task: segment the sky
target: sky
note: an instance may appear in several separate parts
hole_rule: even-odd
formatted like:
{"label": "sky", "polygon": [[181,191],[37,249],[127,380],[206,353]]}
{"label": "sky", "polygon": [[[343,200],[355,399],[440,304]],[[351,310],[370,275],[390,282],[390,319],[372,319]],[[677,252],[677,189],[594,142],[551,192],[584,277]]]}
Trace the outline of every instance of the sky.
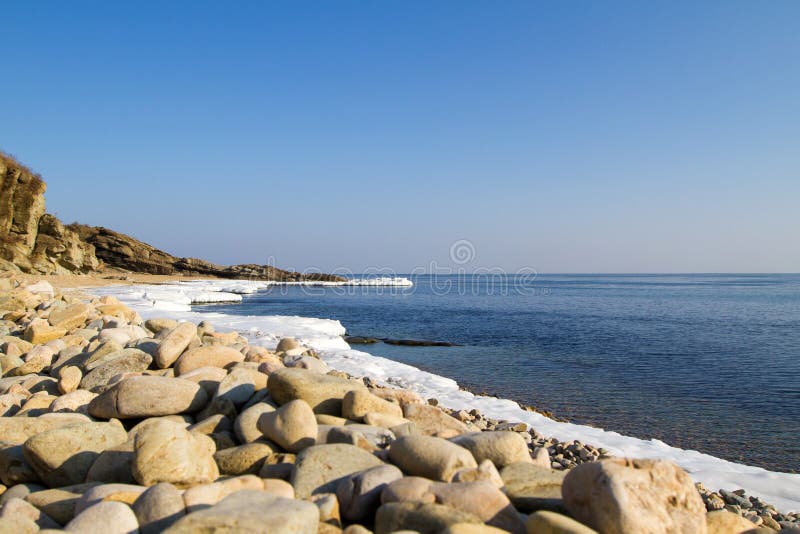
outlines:
{"label": "sky", "polygon": [[615,2],[365,1],[116,2],[0,1],[2,76],[0,147],[40,173],[48,184],[47,208],[66,222],[78,221],[122,231],[179,256],[199,257],[221,263],[269,263],[298,270],[369,270],[524,269],[539,272],[799,272],[800,261],[800,1]]}

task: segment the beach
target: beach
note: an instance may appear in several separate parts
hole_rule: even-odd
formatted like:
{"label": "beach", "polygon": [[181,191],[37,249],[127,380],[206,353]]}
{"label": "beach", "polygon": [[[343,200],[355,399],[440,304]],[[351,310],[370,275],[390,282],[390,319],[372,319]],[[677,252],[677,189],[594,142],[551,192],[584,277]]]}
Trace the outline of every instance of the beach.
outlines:
{"label": "beach", "polygon": [[[123,285],[107,284],[105,277],[86,284],[78,284],[79,280],[64,280],[65,297],[50,297],[44,284],[38,285],[46,291],[29,298],[46,302],[64,302],[53,309],[86,306],[88,311],[75,324],[67,339],[77,347],[94,345],[93,352],[112,342],[129,347],[116,352],[106,348],[99,354],[65,346],[56,353],[53,349],[60,347],[59,337],[48,341],[50,349],[41,349],[47,362],[29,356],[35,346],[20,355],[30,360],[30,367],[23,372],[20,367],[10,369],[3,380],[7,403],[14,394],[18,400],[17,412],[2,419],[18,421],[36,416],[41,419],[58,400],[69,395],[83,399],[64,412],[87,419],[72,420],[64,428],[77,424],[105,425],[102,433],[116,434],[122,452],[126,451],[116,421],[130,433],[136,428],[132,424],[143,419],[173,418],[181,414],[183,420],[210,436],[215,452],[202,473],[193,472],[186,480],[179,475],[175,488],[188,485],[195,493],[206,495],[207,506],[186,509],[187,490],[183,493],[184,511],[196,510],[200,515],[188,514],[184,523],[198,526],[191,521],[216,521],[209,514],[217,507],[236,507],[236,496],[244,500],[267,498],[263,495],[239,495],[233,488],[245,490],[253,483],[255,491],[276,494],[278,499],[290,499],[290,489],[272,481],[280,480],[292,489],[291,497],[298,497],[297,491],[308,492],[304,502],[316,502],[316,517],[311,509],[306,509],[310,515],[298,512],[297,518],[315,516],[319,525],[326,524],[338,529],[345,527],[356,533],[354,520],[333,513],[330,493],[336,494],[336,506],[343,510],[353,494],[338,494],[343,479],[354,480],[355,488],[364,483],[351,474],[375,468],[391,479],[388,472],[398,468],[407,476],[398,480],[413,479],[415,474],[431,481],[425,491],[442,509],[428,509],[402,492],[395,502],[385,496],[392,480],[382,482],[383,512],[371,517],[352,515],[380,532],[390,528],[413,525],[422,518],[448,516],[441,531],[460,522],[494,521],[497,528],[512,532],[524,530],[526,522],[569,520],[565,514],[553,519],[543,512],[548,508],[583,519],[584,525],[600,525],[600,519],[569,505],[572,493],[561,486],[554,495],[551,484],[564,485],[564,474],[606,464],[612,470],[619,469],[614,458],[639,458],[643,462],[656,460],[655,465],[643,464],[635,469],[661,469],[662,464],[678,470],[676,486],[658,490],[689,492],[688,508],[705,523],[706,511],[724,512],[748,522],[778,528],[782,525],[777,519],[788,525],[798,518],[786,514],[797,509],[798,475],[771,472],[730,462],[691,451],[675,449],[657,441],[644,441],[597,429],[553,421],[538,413],[526,410],[510,400],[475,395],[462,389],[452,380],[350,348],[342,337],[346,329],[336,321],[299,317],[259,316],[238,316],[209,312],[194,312],[186,302],[187,296],[221,292],[226,288],[241,292],[256,291],[264,284],[213,280],[178,283],[174,280],[162,279],[160,285],[134,283]],[[370,451],[369,458],[377,458],[378,464],[364,456],[364,463],[352,468],[350,479],[343,475],[325,491],[308,490],[303,484],[302,468],[305,451],[329,451],[344,444],[362,451]],[[319,406],[318,392],[341,387],[363,389],[371,394],[358,401],[367,403],[367,408],[354,408],[349,404],[345,414],[339,397],[336,407],[326,413],[304,411],[307,407]],[[223,429],[238,421],[253,407],[280,415],[267,417],[253,429],[254,439],[260,446],[242,439],[242,433]],[[53,476],[53,470],[63,476],[62,468],[46,461],[41,466],[34,459],[28,476],[49,481],[50,487],[68,486],[62,482],[87,482],[72,471],[66,479]],[[130,510],[137,510],[137,501],[159,477],[146,475],[133,469],[133,480],[130,472],[121,476],[128,485]],[[478,442],[485,439],[510,442],[500,447],[509,457],[497,458],[488,464],[473,441],[472,435],[483,436]],[[479,509],[477,520],[465,510],[459,515],[459,501],[474,499],[487,499],[500,507],[491,513]],[[425,457],[416,447],[426,448],[442,446],[448,451],[422,471],[417,470]],[[95,494],[109,491],[116,496],[122,490],[118,488],[95,489],[123,484],[113,476],[106,483],[76,490]],[[177,384],[194,392],[180,401],[170,393],[165,397],[157,393],[162,387],[169,391]],[[260,466],[246,474],[240,470],[242,458],[250,458],[254,453]],[[19,332],[32,336],[29,313],[8,316],[27,326]],[[133,408],[120,407],[120,398],[126,388],[131,388]],[[536,475],[522,475],[509,466],[517,465],[518,461],[535,466],[523,468],[536,471]],[[60,373],[68,367],[81,374],[77,384],[63,386],[71,373]],[[164,360],[164,346],[183,336],[187,339],[187,349],[176,343]],[[302,447],[284,434],[289,427],[306,438]],[[199,384],[209,387],[203,399],[198,389],[186,384],[193,373]],[[178,435],[186,440],[187,427],[177,424],[177,428],[165,428],[161,431]],[[187,364],[186,356],[194,350],[205,354],[199,363]],[[187,331],[199,337],[200,346],[190,349]],[[145,403],[146,407],[139,406],[141,395],[151,395],[161,401]],[[41,392],[22,391],[31,380],[40,385]],[[92,310],[116,311],[116,315],[103,314],[91,321]],[[72,517],[63,516],[61,526],[80,519],[73,508]],[[463,463],[446,469],[453,456],[464,458]],[[334,462],[337,466],[347,461],[316,458],[307,462]],[[515,493],[514,477],[524,477],[519,493]],[[542,505],[541,499],[556,499],[555,508]],[[140,447],[134,439],[131,453],[136,459]],[[203,446],[195,442],[192,457],[198,455]],[[29,447],[32,436],[25,434],[22,447]],[[41,502],[23,493],[22,502]],[[238,465],[226,473],[219,472],[221,466]],[[147,387],[135,385],[137,381],[154,380]],[[24,456],[29,463],[35,456],[35,452],[27,452]],[[23,491],[7,484],[6,493]],[[51,318],[42,328],[46,331],[53,328]],[[5,323],[12,338],[16,327]],[[539,505],[530,507],[530,498],[539,499]],[[544,478],[548,483],[531,483],[530,476],[540,481]],[[695,481],[704,483],[699,493],[694,485]],[[455,450],[447,449],[454,443],[462,443]],[[625,480],[627,469],[616,475]],[[29,494],[53,491],[42,488]],[[94,453],[103,458],[105,448]],[[199,513],[201,508],[210,511],[204,516]],[[21,366],[27,366],[29,362],[20,358]],[[400,487],[411,482],[394,482]],[[323,519],[325,512],[336,516]],[[35,282],[26,277],[24,284]],[[176,321],[185,321],[180,329]],[[521,512],[527,514],[521,519],[517,514]],[[329,497],[313,497],[315,493]],[[82,360],[80,365],[68,364]],[[98,501],[114,500],[101,497]],[[105,402],[104,397],[116,399]],[[42,310],[36,314],[47,316]],[[40,365],[39,375],[34,371]],[[347,397],[350,404],[355,400]]]}

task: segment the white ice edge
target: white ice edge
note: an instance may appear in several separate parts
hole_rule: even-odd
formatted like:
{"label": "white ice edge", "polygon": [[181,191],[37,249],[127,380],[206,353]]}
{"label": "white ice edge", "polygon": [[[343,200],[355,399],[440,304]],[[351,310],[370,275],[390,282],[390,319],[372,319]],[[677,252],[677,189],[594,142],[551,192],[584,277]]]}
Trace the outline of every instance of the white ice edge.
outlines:
{"label": "white ice edge", "polygon": [[[743,488],[747,493],[761,498],[784,512],[800,511],[800,474],[781,473],[736,463],[699,452],[672,447],[657,439],[645,440],[594,427],[554,421],[540,414],[524,410],[514,401],[476,395],[459,389],[454,380],[423,371],[412,366],[353,349],[342,339],[345,329],[339,321],[293,316],[245,316],[191,311],[190,303],[191,295],[224,291],[232,293],[232,289],[265,288],[271,283],[203,281],[170,285],[148,286],[110,286],[90,289],[90,293],[114,295],[146,318],[162,316],[166,310],[172,318],[196,322],[207,320],[220,330],[235,330],[248,337],[252,344],[273,348],[281,337],[290,336],[317,350],[330,367],[358,376],[369,376],[379,382],[413,390],[426,398],[436,397],[443,406],[455,409],[477,409],[488,417],[529,424],[542,434],[564,441],[577,440],[607,449],[617,456],[671,460],[689,472],[695,481],[701,482],[710,490]],[[187,285],[193,288],[187,292]]]}

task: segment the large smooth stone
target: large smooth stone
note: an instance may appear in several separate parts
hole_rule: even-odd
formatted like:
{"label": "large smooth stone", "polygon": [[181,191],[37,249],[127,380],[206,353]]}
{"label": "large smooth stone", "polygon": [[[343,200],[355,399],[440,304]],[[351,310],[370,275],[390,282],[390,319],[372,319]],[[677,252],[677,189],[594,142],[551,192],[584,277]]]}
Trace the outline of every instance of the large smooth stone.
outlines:
{"label": "large smooth stone", "polygon": [[152,362],[152,357],[139,349],[124,349],[120,352],[107,355],[104,359],[98,361],[96,365],[84,376],[80,383],[80,387],[87,390],[98,391],[105,390],[111,378],[117,375],[127,373],[144,371],[149,367]]}
{"label": "large smooth stone", "polygon": [[216,462],[221,474],[234,476],[259,473],[266,459],[271,455],[277,452],[276,448],[267,443],[255,442],[257,443],[250,443],[217,451],[214,456]]}
{"label": "large smooth stone", "polygon": [[476,482],[440,484],[433,484],[431,490],[436,497],[436,502],[479,517],[481,521],[514,534],[526,534],[525,524],[517,511],[503,492],[491,483],[484,481]]}
{"label": "large smooth stone", "polygon": [[207,366],[224,368],[244,360],[244,355],[240,352],[232,348],[224,346],[201,346],[189,350],[183,353],[175,363],[175,373],[179,376],[195,369]]}
{"label": "large smooth stone", "polygon": [[23,450],[26,459],[43,481],[52,488],[83,483],[92,464],[102,451],[125,442],[128,435],[121,425],[112,423],[82,423],[45,431],[32,437],[25,442]]}
{"label": "large smooth stone", "polygon": [[381,502],[381,493],[388,484],[403,477],[403,473],[396,466],[386,464],[365,470],[347,477],[339,483],[336,492],[339,503],[341,516],[349,521],[358,522],[371,519]]}
{"label": "large smooth stone", "polygon": [[192,323],[188,322],[184,322],[179,324],[167,333],[154,352],[154,359],[157,366],[163,369],[171,366],[181,355],[187,348],[197,334],[197,327]]}
{"label": "large smooth stone", "polygon": [[412,531],[422,534],[439,534],[450,526],[461,523],[469,523],[482,524],[481,520],[474,515],[439,504],[428,504],[408,502],[394,502],[381,505],[376,514],[375,525],[375,534],[389,534],[399,531]]}
{"label": "large smooth stone", "polygon": [[347,392],[343,399],[342,412],[342,416],[349,420],[358,421],[363,421],[367,413],[376,413],[390,416],[401,419],[403,418],[403,411],[399,404],[396,404],[380,398],[366,391],[356,390]]}
{"label": "large smooth stone", "polygon": [[562,492],[565,506],[575,519],[605,534],[621,534],[631,532],[705,534],[707,530],[705,506],[692,480],[686,472],[671,462],[658,460],[610,459],[597,462],[584,463],[570,470],[563,482]]}
{"label": "large smooth stone", "polygon": [[262,414],[275,411],[277,407],[268,401],[263,401],[243,410],[239,415],[234,422],[234,431],[238,440],[242,443],[249,443],[263,438],[263,434],[258,428],[258,421]]}
{"label": "large smooth stone", "polygon": [[454,437],[450,441],[469,450],[478,463],[489,460],[499,469],[513,463],[528,462],[533,462],[527,444],[521,435],[515,432],[505,431],[489,431],[487,432],[476,432],[464,434]]}
{"label": "large smooth stone", "polygon": [[273,441],[286,451],[296,453],[316,443],[318,427],[314,413],[308,403],[302,400],[294,400],[283,405],[274,411],[267,411],[260,416],[257,424],[258,428],[268,440]]}
{"label": "large smooth stone", "polygon": [[412,435],[402,437],[394,441],[389,448],[389,457],[392,462],[408,474],[442,481],[449,482],[457,471],[466,468],[476,468],[477,464],[473,456],[468,450],[446,440],[430,436],[416,436]]}
{"label": "large smooth stone", "polygon": [[340,482],[349,475],[383,464],[377,457],[353,445],[341,444],[332,445],[317,445],[304,449],[297,457],[294,469],[290,479],[298,498],[306,498],[314,494],[335,492]]}
{"label": "large smooth stone", "polygon": [[185,515],[185,507],[183,498],[180,491],[171,484],[167,483],[159,483],[149,488],[139,496],[133,504],[132,508],[138,520],[141,534],[156,534],[163,531],[171,526]]}
{"label": "large smooth stone", "polygon": [[500,474],[504,484],[503,490],[517,509],[527,513],[543,510],[555,511],[559,512],[564,510],[562,499],[562,485],[565,475],[565,471],[557,471],[530,463],[529,462],[510,464],[501,470]]}
{"label": "large smooth stone", "polygon": [[70,532],[77,532],[83,534],[138,534],[138,522],[130,506],[121,502],[105,501],[94,505],[79,514],[66,525],[64,530]]}
{"label": "large smooth stone", "polygon": [[315,505],[307,502],[274,496],[262,491],[244,490],[230,495],[217,504],[209,508],[195,512],[182,518],[166,531],[169,534],[194,534],[198,532],[256,532],[266,534],[316,534],[318,529],[319,511]]}
{"label": "large smooth stone", "polygon": [[108,501],[122,502],[127,504],[132,505],[135,501],[147,488],[143,486],[128,484],[113,483],[96,486],[86,491],[77,502],[75,509],[76,515],[81,513],[90,507],[101,502]]}
{"label": "large smooth stone", "polygon": [[114,418],[121,419],[160,416],[195,412],[204,407],[208,400],[207,394],[197,383],[177,378],[150,376],[136,376],[121,381],[90,402],[89,412],[92,416],[105,419]]}
{"label": "large smooth stone", "polygon": [[427,404],[410,403],[403,407],[403,416],[407,419],[413,422],[421,433],[427,435],[449,438],[453,436],[470,432],[470,428],[464,423],[448,415],[438,408]]}
{"label": "large smooth stone", "polygon": [[162,482],[168,482],[180,487],[184,487],[215,481],[219,475],[218,468],[213,458],[215,447],[213,441],[205,435],[188,432],[181,424],[166,420],[157,420],[138,431],[134,441],[134,458],[132,466],[132,474],[139,484],[149,486]]}
{"label": "large smooth stone", "polygon": [[530,515],[526,523],[526,527],[528,534],[597,534],[596,531],[569,517],[550,511],[539,511]]}
{"label": "large smooth stone", "polygon": [[338,416],[341,415],[342,401],[347,392],[357,390],[366,391],[366,387],[360,383],[346,379],[297,368],[285,368],[277,370],[269,375],[268,388],[271,398],[280,405],[299,399],[306,401],[312,408],[314,412]]}
{"label": "large smooth stone", "polygon": [[85,324],[92,310],[89,305],[82,303],[76,303],[61,309],[56,309],[50,312],[48,319],[51,326],[63,328],[67,330],[71,330]]}
{"label": "large smooth stone", "polygon": [[86,483],[76,485],[33,492],[26,496],[25,500],[62,525],[66,524],[75,516],[75,507],[82,494],[89,489],[98,485],[97,483]]}

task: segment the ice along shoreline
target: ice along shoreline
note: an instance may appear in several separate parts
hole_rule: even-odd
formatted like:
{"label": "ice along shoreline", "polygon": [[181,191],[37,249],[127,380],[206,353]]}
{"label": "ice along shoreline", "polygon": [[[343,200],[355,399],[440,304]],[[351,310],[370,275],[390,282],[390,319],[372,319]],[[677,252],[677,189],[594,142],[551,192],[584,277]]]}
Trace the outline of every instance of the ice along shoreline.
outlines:
{"label": "ice along shoreline", "polygon": [[[418,369],[412,366],[351,348],[343,339],[345,329],[339,321],[292,316],[243,316],[191,310],[192,295],[218,293],[247,294],[272,284],[261,282],[204,280],[164,285],[109,286],[90,288],[93,294],[115,296],[146,318],[160,316],[167,312],[174,318],[198,322],[204,320],[212,321],[218,328],[235,330],[249,338],[250,344],[273,348],[281,337],[294,337],[317,351],[330,367],[357,376],[367,376],[380,383],[411,389],[425,398],[437,398],[442,406],[456,410],[476,409],[487,417],[527,423],[540,433],[564,441],[577,440],[607,449],[616,456],[671,460],[690,473],[693,479],[711,489],[743,488],[750,494],[761,498],[786,512],[800,511],[800,474],[782,473],[736,463],[696,451],[680,449],[655,439],[645,440],[593,427],[551,420],[540,413],[527,411],[514,401],[477,395],[461,389],[454,380]],[[232,288],[240,293],[231,293]]]}

